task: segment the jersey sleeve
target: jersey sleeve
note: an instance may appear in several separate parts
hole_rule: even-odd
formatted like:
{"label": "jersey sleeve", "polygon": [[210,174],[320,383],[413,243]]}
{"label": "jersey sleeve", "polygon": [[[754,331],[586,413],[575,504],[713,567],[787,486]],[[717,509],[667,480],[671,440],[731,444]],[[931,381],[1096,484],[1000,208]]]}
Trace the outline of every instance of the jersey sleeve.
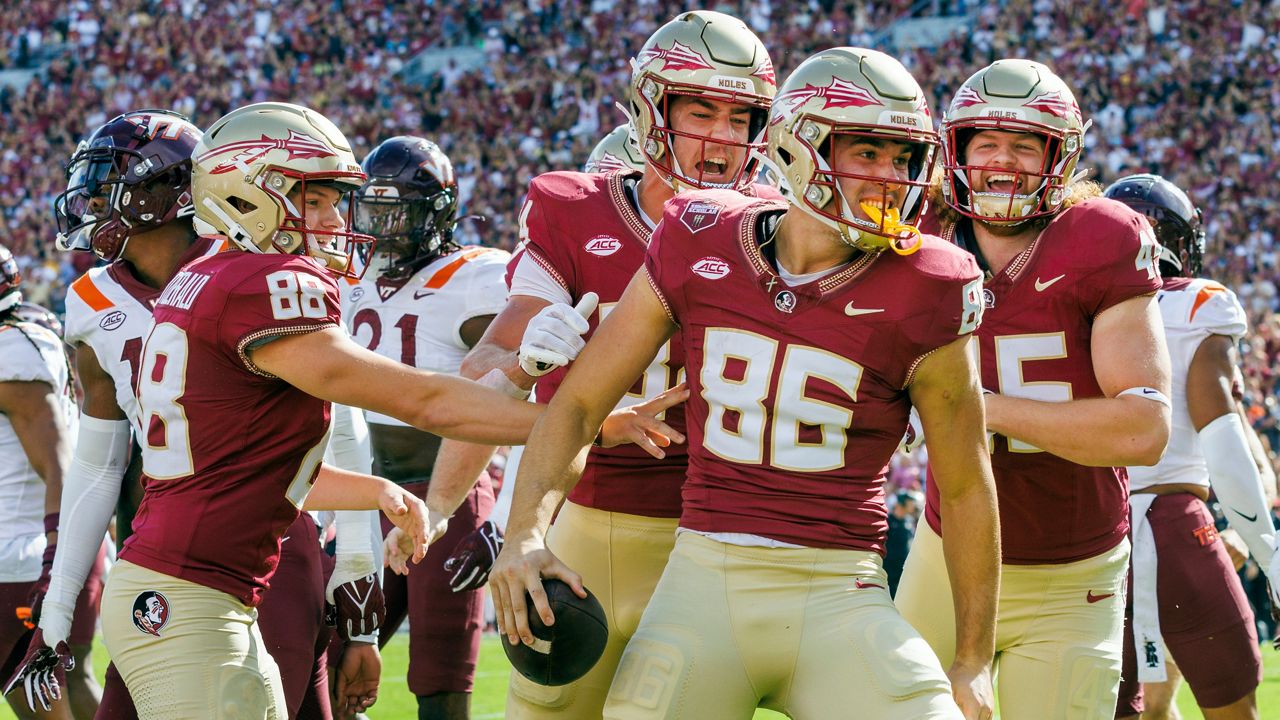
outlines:
{"label": "jersey sleeve", "polygon": [[915,361],[960,338],[974,333],[981,324],[984,307],[982,273],[973,257],[940,240],[934,239],[919,252],[918,268],[922,271],[921,286],[913,296],[920,302],[927,298],[921,309],[928,322],[910,336]]}
{"label": "jersey sleeve", "polygon": [[679,209],[683,204],[683,199],[677,198],[668,202],[663,218],[652,233],[647,249],[643,266],[650,286],[654,291],[672,322],[679,324],[679,318],[683,297],[682,283],[687,275],[671,268],[679,262],[674,256],[680,244],[673,236],[680,233],[678,223]]}
{"label": "jersey sleeve", "polygon": [[36,344],[37,340],[28,335],[28,333],[47,332],[37,326],[29,325],[19,326],[6,324],[0,326],[0,358],[5,358],[0,364],[0,382],[44,382],[56,388],[58,383]]}
{"label": "jersey sleeve", "polygon": [[472,264],[471,272],[468,272],[463,290],[463,310],[454,318],[451,339],[461,349],[468,351],[469,347],[461,338],[461,328],[465,323],[473,318],[499,314],[506,305],[508,290],[504,276],[509,258],[505,252],[495,250],[475,259]]}
{"label": "jersey sleeve", "polygon": [[1238,339],[1244,336],[1248,329],[1247,315],[1233,291],[1216,282],[1206,280],[1198,289],[1189,309],[1186,321],[1190,326],[1210,334],[1229,336]]}
{"label": "jersey sleeve", "polygon": [[307,333],[333,326],[341,326],[341,304],[336,278],[306,258],[290,258],[284,262],[268,266],[252,274],[227,293],[219,324],[220,347],[231,353],[233,362],[258,375],[271,376],[251,363],[248,352],[251,347],[263,344],[282,336]]}
{"label": "jersey sleeve", "polygon": [[110,308],[112,304],[95,285],[90,274],[85,274],[71,284],[66,295],[65,304],[64,337],[67,343],[73,345],[86,344],[98,322],[97,317],[99,312]]}
{"label": "jersey sleeve", "polygon": [[1162,283],[1158,269],[1158,245],[1152,228],[1145,218],[1120,203],[1104,199],[1090,200],[1090,211],[1075,234],[1087,249],[1079,255],[1083,262],[1080,298],[1086,312],[1093,317],[1123,301],[1159,290]]}
{"label": "jersey sleeve", "polygon": [[519,217],[520,243],[516,252],[516,259],[525,256],[537,264],[572,295],[577,282],[573,250],[562,240],[569,236],[557,227],[556,199],[543,190],[541,178],[535,178],[531,183]]}

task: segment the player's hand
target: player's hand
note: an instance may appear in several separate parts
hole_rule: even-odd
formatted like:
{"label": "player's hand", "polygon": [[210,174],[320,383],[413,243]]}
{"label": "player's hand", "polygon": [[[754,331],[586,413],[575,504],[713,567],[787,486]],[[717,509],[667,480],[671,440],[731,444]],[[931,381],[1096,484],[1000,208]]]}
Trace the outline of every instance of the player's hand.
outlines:
{"label": "player's hand", "polygon": [[485,585],[488,580],[493,563],[501,550],[504,542],[503,534],[498,526],[491,520],[484,523],[460,542],[443,564],[444,571],[451,573],[449,584],[453,592],[463,592],[475,590]]}
{"label": "player's hand", "polygon": [[65,672],[75,668],[75,659],[67,643],[63,641],[51,648],[46,642],[42,630],[37,628],[31,640],[26,653],[13,676],[8,680],[3,689],[5,696],[19,687],[23,688],[27,706],[34,712],[40,710],[49,711],[53,702],[61,698],[61,688],[65,681]]}
{"label": "player's hand", "polygon": [[408,553],[414,563],[420,562],[425,555],[429,544],[439,537],[432,534],[439,523],[439,515],[433,518],[424,501],[415,495],[392,483],[387,482],[383,493],[379,500],[379,508],[393,524],[404,532],[412,542],[412,550]]}
{"label": "player's hand", "polygon": [[922,423],[918,412],[914,406],[910,410],[907,429],[899,445],[899,449],[908,454],[919,448],[924,442],[924,433]]}
{"label": "player's hand", "polygon": [[345,718],[366,710],[376,703],[382,664],[376,643],[355,642],[347,644],[334,671],[333,701],[335,716]]}
{"label": "player's hand", "polygon": [[542,308],[527,324],[518,353],[519,366],[531,377],[539,377],[574,360],[586,344],[582,337],[589,329],[588,317],[593,313],[598,303],[598,296],[590,291],[580,299],[577,305],[572,307],[564,303],[555,303]]}
{"label": "player's hand", "polygon": [[522,642],[531,646],[535,639],[528,625],[526,592],[532,597],[536,609],[544,624],[553,626],[555,619],[548,603],[542,581],[542,577],[555,577],[567,583],[579,597],[586,598],[586,593],[580,576],[557,558],[540,539],[529,539],[519,543],[507,542],[495,561],[490,576],[489,586],[494,604],[499,631],[505,633],[512,644]]}
{"label": "player's hand", "polygon": [[975,667],[954,663],[947,673],[952,686],[953,696],[965,720],[990,720],[994,715],[994,695],[990,665]]}
{"label": "player's hand", "polygon": [[[385,536],[383,545],[384,557],[384,565],[399,575],[407,575],[409,570],[408,563],[418,548],[414,538],[397,527],[393,527],[389,533]],[[428,545],[443,536],[447,530],[448,517],[429,509],[427,536]]]}
{"label": "player's hand", "polygon": [[689,393],[686,383],[681,383],[648,401],[613,411],[605,420],[601,429],[601,443],[605,448],[633,442],[657,459],[666,457],[662,448],[685,441],[685,436],[658,418],[664,411],[687,400]]}
{"label": "player's hand", "polygon": [[326,589],[326,614],[331,616],[339,636],[346,641],[355,640],[376,643],[378,630],[386,616],[386,607],[378,573],[371,554],[358,554],[351,556],[339,555],[332,575]]}

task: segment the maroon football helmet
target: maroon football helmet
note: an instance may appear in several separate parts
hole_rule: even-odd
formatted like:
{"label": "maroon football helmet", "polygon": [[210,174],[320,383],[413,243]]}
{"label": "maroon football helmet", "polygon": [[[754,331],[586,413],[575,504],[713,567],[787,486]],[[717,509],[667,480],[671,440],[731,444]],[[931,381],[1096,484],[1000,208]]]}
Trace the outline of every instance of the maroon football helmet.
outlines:
{"label": "maroon football helmet", "polygon": [[68,186],[55,200],[55,215],[59,231],[57,243],[61,250],[91,250],[108,262],[119,257],[131,236],[193,214],[191,186],[191,153],[202,135],[201,131],[183,116],[167,110],[140,110],[118,116],[97,129],[88,139],[82,142],[68,164]]}

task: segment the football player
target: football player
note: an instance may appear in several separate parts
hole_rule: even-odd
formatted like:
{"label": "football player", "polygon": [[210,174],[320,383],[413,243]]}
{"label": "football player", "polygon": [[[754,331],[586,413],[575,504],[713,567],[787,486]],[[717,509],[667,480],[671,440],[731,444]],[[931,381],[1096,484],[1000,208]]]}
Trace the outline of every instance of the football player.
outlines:
{"label": "football player", "polygon": [[[457,373],[462,360],[506,303],[505,269],[510,254],[496,249],[458,247],[453,241],[459,198],[452,163],[436,144],[420,137],[400,136],[383,141],[361,163],[368,180],[355,195],[354,230],[375,237],[375,250],[364,278],[345,287],[343,315],[356,342],[389,359],[432,372]],[[469,705],[483,626],[483,590],[489,563],[471,566],[475,574],[455,577],[463,568],[444,567],[456,547],[496,547],[501,541],[500,531],[489,519],[495,493],[483,474],[449,521],[447,533],[429,549],[424,565],[406,576],[388,574],[383,578],[388,616],[380,631],[379,643],[389,642],[406,616],[410,618],[409,690],[417,696],[420,718],[469,718]],[[367,415],[376,473],[425,499],[440,438],[378,412]],[[576,339],[580,331],[567,328],[566,333]]]}
{"label": "football player", "polygon": [[643,172],[645,167],[644,157],[633,137],[630,123],[624,123],[608,133],[593,149],[583,167],[583,173],[604,173],[619,170],[628,170]]}
{"label": "football player", "polygon": [[[131,424],[141,429],[134,393],[143,339],[149,328],[153,306],[165,284],[189,261],[225,249],[225,240],[197,237],[192,225],[191,154],[202,133],[184,117],[161,109],[125,113],[96,128],[69,161],[69,185],[56,202],[60,249],[92,252],[108,265],[91,270],[72,284],[67,299],[67,339],[75,348],[79,379],[84,393],[79,442],[67,476],[68,500],[61,549],[55,560],[50,591],[40,615],[45,641],[55,649],[71,624],[75,598],[88,576],[90,587],[101,587],[92,570],[110,516],[119,504],[118,532],[121,543],[129,535],[132,513],[140,487],[137,477],[126,469],[140,470],[139,463],[129,464]],[[300,516],[288,533],[299,541],[285,547],[269,599],[260,606],[268,649],[280,664],[291,717],[309,698],[313,704],[328,699],[324,673],[316,674],[318,647],[326,644],[328,635],[322,628],[324,598],[315,585],[320,582],[320,552],[311,516]],[[108,667],[102,714],[118,720],[138,717],[114,665]]]}
{"label": "football player", "polygon": [[[532,180],[520,216],[520,242],[511,266],[510,300],[462,366],[463,376],[478,377],[494,371],[527,394],[531,387],[538,402],[549,402],[565,373],[551,369],[568,361],[582,347],[581,339],[529,338],[552,320],[544,314],[559,304],[576,304],[591,292],[599,295],[599,306],[589,318],[591,335],[620,299],[627,283],[642,263],[649,238],[667,203],[679,190],[718,186],[751,195],[775,190],[751,183],[759,164],[750,153],[762,150],[769,104],[776,91],[773,66],[764,46],[741,20],[716,12],[698,11],[681,14],[655,32],[635,55],[627,102],[630,124],[645,163],[644,170],[591,174],[553,171]],[[591,449],[582,479],[560,513],[548,544],[582,573],[608,613],[610,638],[603,656],[591,672],[573,684],[553,688],[538,686],[513,672],[506,704],[508,718],[599,718],[622,649],[636,627],[671,550],[687,463],[684,448],[674,449],[658,462],[631,448]],[[492,455],[493,447],[470,448],[446,441],[437,460],[428,505],[448,515]],[[682,381],[685,354],[679,337],[664,346],[619,405],[624,406],[654,397]],[[682,412],[676,409],[665,418],[673,427],[682,428]]]}
{"label": "football player", "polygon": [[[338,209],[344,195],[366,180],[341,132],[319,113],[288,103],[258,103],[235,110],[211,125],[192,152],[192,190],[197,230],[229,241],[235,248],[200,258],[183,268],[160,293],[140,356],[138,395],[145,492],[133,528],[106,585],[102,611],[104,640],[143,718],[188,718],[219,714],[282,719],[287,711],[277,664],[265,650],[254,611],[276,569],[284,536],[302,509],[379,509],[405,530],[416,562],[443,528],[443,517],[430,517],[421,500],[389,481],[320,464],[329,431],[329,401],[373,409],[424,429],[473,441],[522,442],[539,410],[474,383],[412,369],[361,348],[342,330],[335,274],[349,272],[353,255],[371,239],[351,232]],[[603,429],[610,442],[632,439],[655,451],[675,432],[651,416],[681,395],[674,393],[639,411],[618,414]]]}
{"label": "football player", "polygon": [[[1275,553],[1275,534],[1260,475],[1250,443],[1248,426],[1231,391],[1238,359],[1235,346],[1247,330],[1246,314],[1233,292],[1215,281],[1198,278],[1206,244],[1200,213],[1181,189],[1158,175],[1141,174],[1124,177],[1106,189],[1105,196],[1124,203],[1148,218],[1159,243],[1158,262],[1164,285],[1157,295],[1172,364],[1172,431],[1168,450],[1155,467],[1129,467],[1133,579],[1130,585],[1132,635],[1125,638],[1125,670],[1116,717],[1136,717],[1143,712],[1142,682],[1165,681],[1164,647],[1168,649],[1207,718],[1257,718],[1256,689],[1262,678],[1262,664],[1254,616],[1206,503],[1212,487],[1231,527],[1237,531],[1269,579],[1280,573],[1280,553]],[[1273,583],[1272,604],[1280,603]]]}
{"label": "football player", "polygon": [[[1000,60],[972,75],[957,91],[942,124],[944,164],[938,195],[943,237],[972,253],[986,274],[984,319],[975,348],[985,390],[986,420],[999,499],[1003,550],[996,645],[1001,714],[1008,718],[1096,718],[1113,713],[1120,675],[1124,581],[1129,554],[1126,465],[1152,464],[1160,457],[1169,435],[1169,369],[1154,294],[1159,287],[1155,239],[1147,220],[1117,202],[1096,197],[1101,189],[1075,172],[1087,128],[1070,88],[1045,65],[1025,60]],[[930,462],[925,511],[896,595],[897,606],[947,664],[954,654],[955,617],[946,610],[951,598],[942,541],[970,521],[944,507],[935,479],[938,465]],[[940,447],[925,430],[931,461]]]}
{"label": "football player", "polygon": [[[22,314],[21,273],[9,249],[0,244],[0,358],[0,450],[0,578],[0,664],[5,682],[31,644],[41,643],[29,630],[35,621],[24,613],[39,607],[39,596],[47,587],[56,544],[59,505],[63,479],[70,454],[69,437],[75,423],[70,370],[59,334]],[[24,694],[8,696],[10,705],[20,717],[72,718],[69,698],[40,698],[36,686],[23,686]],[[92,638],[94,615],[90,612],[77,623],[76,650],[86,656]],[[81,717],[92,717],[97,702],[92,694],[80,702]],[[65,636],[61,647],[69,656],[72,651]],[[85,592],[90,605],[97,593]]]}
{"label": "football player", "polygon": [[[668,203],[644,261],[621,301],[581,354],[530,438],[513,502],[508,539],[490,577],[501,625],[512,641],[531,643],[523,596],[529,590],[545,623],[553,622],[538,576],[559,577],[581,593],[583,578],[544,541],[546,527],[569,484],[560,471],[592,437],[591,429],[673,336],[685,347],[691,398],[685,407],[690,445],[682,515],[670,560],[615,675],[604,712],[606,718],[749,718],[759,705],[798,719],[848,717],[852,707],[865,717],[989,718],[993,709],[990,682],[998,559],[998,534],[993,483],[983,443],[980,385],[968,346],[982,314],[980,272],[972,257],[936,237],[922,235],[910,225],[921,209],[938,143],[920,86],[897,60],[872,50],[836,47],[802,62],[778,92],[770,116],[768,156],[786,182],[788,202],[755,199],[727,190],[682,193]],[[957,651],[948,671],[893,607],[882,562],[886,525],[884,477],[914,404],[927,430],[945,434],[932,453],[943,504],[968,521],[949,535],[945,570],[956,580]]]}

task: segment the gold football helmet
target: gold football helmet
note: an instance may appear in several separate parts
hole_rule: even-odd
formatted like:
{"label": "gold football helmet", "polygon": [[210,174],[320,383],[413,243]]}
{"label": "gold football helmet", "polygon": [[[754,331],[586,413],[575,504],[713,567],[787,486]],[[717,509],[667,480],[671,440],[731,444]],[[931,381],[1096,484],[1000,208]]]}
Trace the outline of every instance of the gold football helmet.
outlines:
{"label": "gold football helmet", "polygon": [[[838,232],[845,243],[871,253],[888,247],[904,254],[918,249],[918,232],[910,225],[922,210],[939,142],[922,88],[899,61],[881,52],[861,48],[843,47],[822,51],[805,60],[786,80],[772,106],[768,139],[769,158],[784,179],[781,189],[787,200]],[[837,137],[850,136],[907,143],[911,150],[904,176],[889,178],[838,171],[832,167]],[[858,203],[868,218],[859,216],[841,189],[839,180],[842,176],[881,184],[880,203]]]}
{"label": "gold football helmet", "polygon": [[[664,181],[676,190],[706,187],[731,187],[742,189],[753,183],[758,163],[751,155],[763,149],[767,114],[776,90],[774,67],[763,44],[742,21],[716,11],[695,11],[683,13],[657,30],[646,42],[632,62],[633,73],[629,90],[627,112],[644,159],[657,170]],[[673,97],[690,96],[746,105],[754,110],[745,143],[680,131],[670,126],[669,105]],[[704,156],[709,144],[743,148],[743,160],[737,171],[728,173],[731,182],[711,184],[700,179],[702,174],[680,166],[672,148],[676,135],[701,141]]]}
{"label": "gold football helmet", "polygon": [[263,102],[240,107],[214,122],[192,152],[193,168],[192,182],[197,231],[223,234],[243,250],[259,253],[303,253],[321,261],[338,274],[351,274],[353,254],[369,249],[374,238],[345,230],[351,226],[350,209],[343,230],[322,230],[306,228],[305,207],[297,207],[288,197],[296,188],[305,193],[307,184],[327,184],[344,193],[357,190],[366,179],[345,137],[332,122],[311,109],[287,103]]}
{"label": "gold football helmet", "polygon": [[624,123],[610,132],[595,146],[583,167],[583,171],[589,173],[604,173],[619,170],[636,170],[643,171],[646,163],[631,135],[631,125]]}
{"label": "gold football helmet", "polygon": [[[968,217],[992,224],[1015,225],[1030,219],[1057,214],[1068,194],[1090,122],[1085,122],[1073,93],[1066,83],[1043,64],[1029,60],[1007,59],[998,61],[972,75],[957,91],[942,122],[945,174],[942,180],[943,197],[948,206]],[[1026,172],[1013,167],[1014,189],[1009,192],[974,192],[971,188],[971,173],[1008,171],[1012,169],[970,165],[964,158],[966,142],[981,129],[1040,134],[1046,141],[1042,163],[1036,172]],[[1039,178],[1033,191],[1024,194],[1019,192],[1024,177]]]}

